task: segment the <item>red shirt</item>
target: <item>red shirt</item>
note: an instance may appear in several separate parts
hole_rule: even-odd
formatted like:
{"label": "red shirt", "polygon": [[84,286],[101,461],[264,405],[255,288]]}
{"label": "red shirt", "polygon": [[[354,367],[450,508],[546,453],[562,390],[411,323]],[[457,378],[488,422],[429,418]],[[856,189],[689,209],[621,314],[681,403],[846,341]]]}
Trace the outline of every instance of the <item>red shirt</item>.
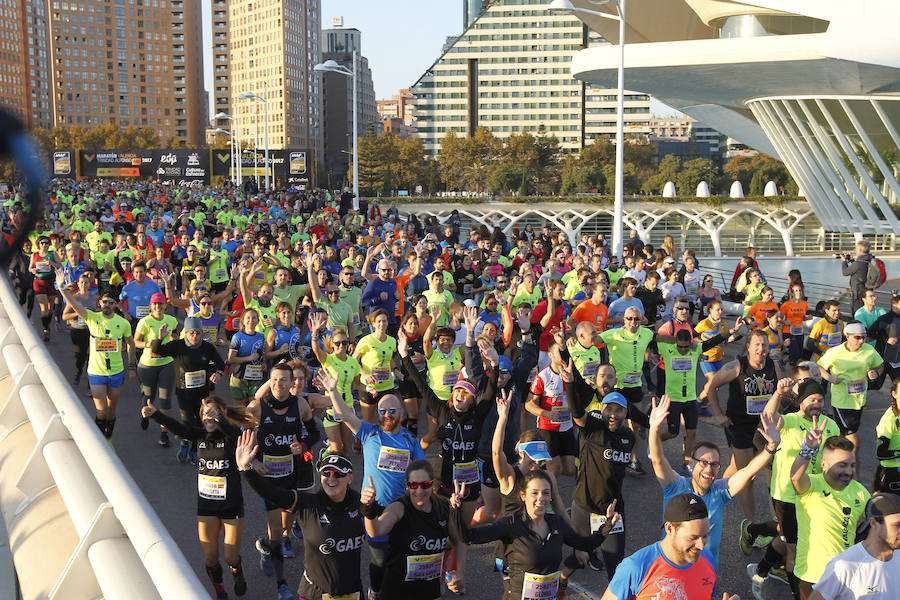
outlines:
{"label": "red shirt", "polygon": [[[539,339],[539,349],[545,352],[549,350],[549,345],[553,339],[552,328],[560,325],[563,321],[565,310],[562,301],[558,301],[556,305],[555,311],[549,322],[545,328]],[[539,323],[547,311],[547,301],[543,300],[533,309],[531,323]]]}

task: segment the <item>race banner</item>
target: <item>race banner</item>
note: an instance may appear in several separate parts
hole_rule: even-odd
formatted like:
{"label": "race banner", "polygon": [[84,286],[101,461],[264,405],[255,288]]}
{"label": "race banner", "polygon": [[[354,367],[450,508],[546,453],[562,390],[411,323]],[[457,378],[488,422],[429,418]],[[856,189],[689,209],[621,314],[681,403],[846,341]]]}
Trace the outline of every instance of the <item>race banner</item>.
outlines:
{"label": "race banner", "polygon": [[83,150],[79,152],[80,174],[85,177],[154,177],[154,150],[103,150],[91,151]]}

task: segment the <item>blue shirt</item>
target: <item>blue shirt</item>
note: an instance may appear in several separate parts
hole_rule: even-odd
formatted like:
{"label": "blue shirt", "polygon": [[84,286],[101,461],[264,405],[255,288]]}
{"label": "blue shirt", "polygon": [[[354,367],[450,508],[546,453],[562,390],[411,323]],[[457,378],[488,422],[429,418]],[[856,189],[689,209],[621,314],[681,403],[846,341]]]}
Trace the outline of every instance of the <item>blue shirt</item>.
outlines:
{"label": "blue shirt", "polygon": [[[355,437],[360,440],[363,448],[364,464],[363,486],[368,487],[368,476],[372,477],[376,490],[376,501],[382,506],[387,506],[406,492],[405,468],[404,463],[426,458],[417,439],[410,434],[405,428],[401,428],[397,434],[386,433],[379,427],[367,422],[362,422],[360,428]],[[400,452],[390,452],[391,448]]]}
{"label": "blue shirt", "polygon": [[156,229],[154,230],[149,228],[145,230],[146,235],[153,241],[154,245],[160,245],[164,240],[165,235],[165,231],[161,229]]}
{"label": "blue shirt", "polygon": [[[635,307],[639,310],[639,314],[643,317],[644,313],[643,305],[641,301],[635,297],[633,297],[629,300],[627,300],[623,297],[616,300],[609,305],[608,312],[608,320],[617,319],[622,319],[627,309],[631,307]],[[612,325],[608,325],[608,329],[622,327],[622,323]]]}
{"label": "blue shirt", "polygon": [[[706,548],[712,557],[712,564],[717,567],[718,555],[718,550],[721,540],[725,509],[725,505],[733,499],[728,490],[727,479],[720,479],[715,481],[706,494],[700,497],[705,501],[709,515],[710,531]],[[675,481],[663,490],[663,512],[667,502],[674,496],[686,493],[696,493],[692,486],[689,478],[682,476],[677,476]]]}
{"label": "blue shirt", "polygon": [[[370,307],[370,313],[378,309],[383,309],[387,312],[389,323],[396,323],[396,301],[397,282],[391,278],[386,281],[382,281],[380,277],[376,277],[369,281],[361,297],[361,305]],[[381,300],[380,295],[383,291],[387,296],[387,300]]]}
{"label": "blue shirt", "polygon": [[[150,300],[151,296],[156,293],[162,293],[158,285],[151,280],[147,279],[142,287],[135,280],[124,286],[120,294],[120,301],[127,301],[127,309],[130,316],[134,318],[142,318],[149,314]],[[140,306],[141,314],[137,313]]]}
{"label": "blue shirt", "polygon": [[617,600],[631,600],[635,598],[657,598],[695,600],[711,600],[716,588],[717,575],[715,565],[709,552],[704,548],[696,562],[685,566],[679,566],[672,563],[663,553],[659,542],[639,550],[625,558],[617,568],[608,588],[615,596]]}

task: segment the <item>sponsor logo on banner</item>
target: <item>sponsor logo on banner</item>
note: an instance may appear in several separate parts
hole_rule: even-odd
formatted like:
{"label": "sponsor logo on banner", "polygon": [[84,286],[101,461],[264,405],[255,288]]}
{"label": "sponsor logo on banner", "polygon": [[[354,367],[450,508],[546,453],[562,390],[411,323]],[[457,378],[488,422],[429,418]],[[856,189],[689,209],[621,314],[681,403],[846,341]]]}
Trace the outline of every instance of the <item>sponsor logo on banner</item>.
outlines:
{"label": "sponsor logo on banner", "polygon": [[59,151],[53,153],[53,171],[55,175],[66,175],[71,173],[71,151]]}

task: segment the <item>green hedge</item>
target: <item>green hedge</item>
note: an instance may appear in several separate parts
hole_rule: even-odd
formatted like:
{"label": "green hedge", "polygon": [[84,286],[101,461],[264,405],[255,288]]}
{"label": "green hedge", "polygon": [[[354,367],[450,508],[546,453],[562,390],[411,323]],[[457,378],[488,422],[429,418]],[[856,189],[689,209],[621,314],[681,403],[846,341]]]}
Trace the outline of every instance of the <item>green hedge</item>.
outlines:
{"label": "green hedge", "polygon": [[[544,202],[561,203],[574,203],[592,205],[614,205],[614,196],[598,195],[596,196],[529,196],[485,198],[479,197],[426,197],[404,196],[377,198],[382,205],[423,204],[433,203],[438,204],[476,205],[493,201],[518,204],[531,204]],[[749,202],[767,206],[778,207],[790,202],[806,200],[798,196],[755,196],[736,199],[720,196],[714,196],[705,198],[692,196],[668,198],[660,196],[627,196],[625,202],[647,202],[661,204],[675,204],[686,203],[703,204],[713,207],[720,207],[727,204]]]}

